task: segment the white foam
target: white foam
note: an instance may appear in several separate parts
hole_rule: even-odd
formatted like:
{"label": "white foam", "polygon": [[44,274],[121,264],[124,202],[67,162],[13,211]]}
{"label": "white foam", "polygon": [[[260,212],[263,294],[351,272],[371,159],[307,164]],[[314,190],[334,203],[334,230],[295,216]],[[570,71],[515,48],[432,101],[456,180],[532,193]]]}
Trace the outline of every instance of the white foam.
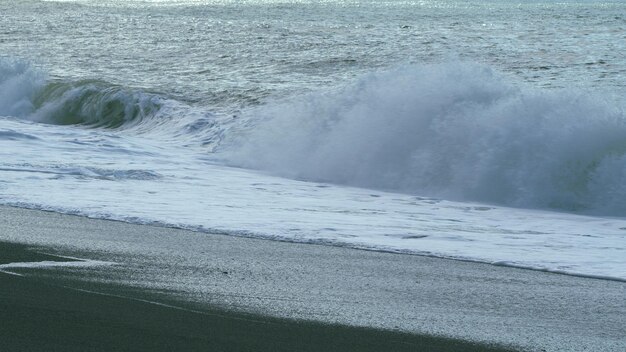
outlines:
{"label": "white foam", "polygon": [[263,106],[250,112],[250,121],[258,121],[246,133],[229,135],[231,145],[224,148],[234,165],[263,169],[282,176],[405,192],[448,199],[486,202],[522,207],[564,209],[604,215],[626,216],[626,115],[622,106],[607,98],[585,91],[540,89],[514,85],[485,65],[453,63],[404,67],[387,72],[367,75],[352,85],[338,92],[320,92],[282,103]]}
{"label": "white foam", "polygon": [[[89,137],[91,131],[28,124],[20,127],[25,133],[38,136],[37,140],[0,140],[0,158],[5,165],[0,172],[0,203],[141,223],[157,223],[209,232],[216,231],[230,234],[432,255],[490,262],[502,261],[515,265],[587,275],[626,278],[626,258],[623,254],[626,241],[626,220],[620,218],[594,217],[547,211],[516,209],[466,202],[455,202],[341,186],[297,181],[265,175],[248,170],[225,167],[207,162],[204,154],[189,147],[163,147],[162,143],[121,136],[107,139],[108,143],[137,145],[146,153],[123,158],[93,144],[67,143]],[[85,173],[52,173],[47,171],[58,170],[60,162],[67,169],[87,165],[113,163],[116,168],[150,170],[162,177],[139,179],[119,179],[87,177]],[[20,168],[7,165],[9,161],[22,164]],[[2,124],[15,125],[21,122],[6,120]]]}
{"label": "white foam", "polygon": [[117,263],[103,261],[89,260],[81,260],[79,261],[50,261],[28,262],[17,262],[2,264],[0,264],[0,272],[2,272],[14,275],[22,276],[24,275],[14,272],[14,269],[40,269],[61,267],[68,268],[80,268],[102,266],[107,266],[114,265]]}
{"label": "white foam", "polygon": [[34,94],[42,87],[45,81],[45,77],[41,72],[31,69],[30,64],[24,61],[9,59],[0,59],[0,93],[0,115],[9,116],[24,116],[30,113],[33,109],[33,104],[32,102]]}

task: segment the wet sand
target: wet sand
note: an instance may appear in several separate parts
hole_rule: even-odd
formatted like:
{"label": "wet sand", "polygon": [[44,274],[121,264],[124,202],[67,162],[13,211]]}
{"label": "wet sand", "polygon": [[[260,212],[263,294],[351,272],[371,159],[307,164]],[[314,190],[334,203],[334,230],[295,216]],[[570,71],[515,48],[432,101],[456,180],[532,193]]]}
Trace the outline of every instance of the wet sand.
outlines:
{"label": "wet sand", "polygon": [[[221,310],[217,307],[196,311],[185,310],[127,298],[98,294],[77,290],[32,278],[0,273],[0,334],[3,351],[284,351],[413,351],[417,350],[440,351],[505,351],[503,349],[449,339],[389,331],[272,318],[260,315],[236,313]],[[62,258],[30,252],[22,246],[4,243],[0,247],[0,265],[17,260],[36,261],[67,260]]]}
{"label": "wet sand", "polygon": [[[350,351],[384,350],[469,351],[472,346],[485,351],[490,344],[513,346],[517,349],[556,351],[626,351],[626,283],[442,259],[200,233],[160,227],[137,225],[0,206],[0,239],[4,262],[49,260],[60,255],[118,263],[110,266],[61,267],[4,269],[24,276],[0,274],[0,314],[7,323],[0,326],[0,335],[17,350],[43,350],[45,346],[57,346],[57,350],[85,350],[84,346],[98,350],[154,350],[159,346],[174,346],[186,350],[282,350],[322,350]],[[27,248],[7,250],[7,243],[28,244]],[[25,342],[34,348],[20,348]]]}

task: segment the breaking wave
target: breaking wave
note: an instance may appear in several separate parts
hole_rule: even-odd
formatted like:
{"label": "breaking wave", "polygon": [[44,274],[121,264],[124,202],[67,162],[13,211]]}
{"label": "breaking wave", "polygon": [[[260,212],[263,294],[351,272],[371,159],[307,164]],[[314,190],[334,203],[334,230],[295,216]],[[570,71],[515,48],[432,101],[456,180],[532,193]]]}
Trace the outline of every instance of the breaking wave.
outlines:
{"label": "breaking wave", "polygon": [[35,109],[30,119],[42,122],[60,125],[81,125],[89,127],[108,128],[118,128],[124,126],[130,126],[138,124],[144,119],[154,116],[159,110],[161,106],[161,101],[159,97],[138,91],[134,91],[97,81],[83,81],[79,82],[67,83],[61,82],[48,84],[36,94],[33,103]]}
{"label": "breaking wave", "polygon": [[405,192],[451,199],[478,201],[524,207],[553,208],[565,210],[618,215],[626,215],[626,115],[623,108],[601,96],[573,90],[546,90],[515,85],[485,66],[460,63],[406,67],[389,72],[370,74],[342,91],[313,94],[290,101],[263,106],[249,113],[249,119],[258,121],[244,133],[232,136],[224,150],[234,165],[265,170],[288,177]]}
{"label": "breaking wave", "polygon": [[38,90],[44,85],[45,77],[37,71],[31,69],[29,64],[23,61],[6,59],[0,59],[0,115],[7,116],[24,116],[29,114],[34,110],[33,101],[35,93]]}
{"label": "breaking wave", "polygon": [[158,94],[120,86],[97,80],[63,81],[49,81],[45,74],[34,68],[26,60],[0,59],[0,115],[46,124],[59,125],[71,125],[86,128],[95,128],[113,130],[127,130],[138,134],[150,133],[155,137],[185,144],[200,144],[211,149],[218,144],[232,119],[228,116],[220,118],[202,107],[196,107]]}
{"label": "breaking wave", "polygon": [[123,126],[127,127],[139,124],[142,120],[155,116],[161,108],[163,99],[159,96],[136,90],[129,89],[94,80],[89,80],[74,82],[47,82],[44,75],[31,67],[28,63],[16,60],[0,60],[0,115],[23,118],[38,122],[59,125],[79,125],[96,128],[119,128]]}
{"label": "breaking wave", "polygon": [[[131,133],[150,131],[152,138],[172,141],[177,145],[201,145],[207,153],[207,160],[224,162],[230,165],[263,170],[285,177],[402,192],[453,200],[476,201],[520,207],[556,209],[603,215],[626,216],[626,115],[622,97],[613,100],[595,93],[572,89],[540,89],[512,83],[486,66],[463,63],[412,66],[367,75],[344,89],[316,93],[251,108],[234,116],[214,116],[206,107],[195,107],[154,94],[97,81],[49,82],[44,75],[19,60],[0,60],[0,115],[51,124],[127,130]],[[16,130],[5,138],[27,138]]]}

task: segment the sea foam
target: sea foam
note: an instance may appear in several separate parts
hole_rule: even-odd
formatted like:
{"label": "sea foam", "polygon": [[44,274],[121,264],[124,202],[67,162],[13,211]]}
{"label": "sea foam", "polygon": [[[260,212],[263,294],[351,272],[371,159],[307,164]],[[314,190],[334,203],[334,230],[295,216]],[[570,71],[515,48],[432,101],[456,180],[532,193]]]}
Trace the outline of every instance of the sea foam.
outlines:
{"label": "sea foam", "polygon": [[282,176],[440,197],[445,199],[470,200],[522,207],[551,208],[600,214],[626,215],[626,115],[623,108],[606,98],[580,90],[539,89],[511,83],[502,75],[483,65],[462,63],[404,67],[381,73],[370,74],[338,92],[315,93],[285,102],[266,105],[249,112],[248,119],[257,121],[245,134],[234,135],[224,149],[232,164],[266,170]]}
{"label": "sea foam", "polygon": [[31,68],[29,62],[5,58],[0,60],[0,116],[24,116],[32,112],[33,108],[33,99],[36,92],[41,88],[45,81],[45,76],[40,72]]}

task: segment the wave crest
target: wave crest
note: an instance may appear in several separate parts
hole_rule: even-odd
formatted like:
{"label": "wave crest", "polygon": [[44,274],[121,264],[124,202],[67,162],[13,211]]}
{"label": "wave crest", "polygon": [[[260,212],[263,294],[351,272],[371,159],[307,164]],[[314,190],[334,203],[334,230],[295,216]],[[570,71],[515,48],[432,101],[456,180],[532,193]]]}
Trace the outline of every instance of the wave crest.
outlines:
{"label": "wave crest", "polygon": [[47,82],[44,74],[35,69],[27,62],[18,60],[2,59],[0,63],[0,115],[22,118],[44,123],[60,125],[80,125],[88,127],[113,128],[136,125],[146,118],[154,116],[162,106],[162,99],[156,95],[112,85],[101,81],[89,80],[74,82]]}
{"label": "wave crest", "polygon": [[595,213],[626,215],[626,116],[623,110],[600,96],[572,90],[551,90],[517,87],[485,66],[459,63],[408,67],[389,72],[369,75],[342,91],[324,94],[312,94],[294,101],[261,107],[252,113],[257,123],[240,137],[231,136],[230,146],[224,149],[234,165],[267,170],[288,177],[407,192],[451,199],[479,201],[525,207],[554,208]]}
{"label": "wave crest", "polygon": [[111,85],[97,81],[82,81],[70,83],[49,83],[37,93],[33,102],[35,110],[29,118],[41,122],[62,125],[81,125],[90,127],[113,128],[136,125],[144,119],[155,115],[161,107],[160,97]]}

